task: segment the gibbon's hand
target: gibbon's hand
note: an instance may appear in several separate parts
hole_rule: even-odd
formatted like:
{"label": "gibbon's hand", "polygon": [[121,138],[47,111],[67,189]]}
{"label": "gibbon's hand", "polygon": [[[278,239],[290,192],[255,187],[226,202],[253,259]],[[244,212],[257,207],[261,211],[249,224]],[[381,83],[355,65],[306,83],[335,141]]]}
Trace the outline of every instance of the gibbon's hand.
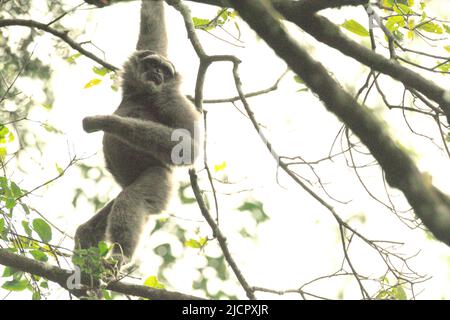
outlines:
{"label": "gibbon's hand", "polygon": [[110,116],[90,116],[84,118],[82,123],[84,131],[88,133],[90,133],[102,130],[105,124],[107,123]]}

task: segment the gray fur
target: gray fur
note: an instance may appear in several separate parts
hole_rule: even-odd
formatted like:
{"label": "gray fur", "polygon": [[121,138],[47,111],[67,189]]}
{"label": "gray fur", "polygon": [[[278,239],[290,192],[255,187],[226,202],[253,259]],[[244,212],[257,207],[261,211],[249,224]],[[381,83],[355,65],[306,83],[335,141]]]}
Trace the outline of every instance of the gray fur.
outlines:
{"label": "gray fur", "polygon": [[164,56],[167,56],[167,44],[168,42],[165,22],[164,9],[164,1],[160,0],[143,0],[142,3],[141,11],[140,30],[138,42],[136,48],[138,50],[146,50],[150,49]]}
{"label": "gray fur", "polygon": [[[124,65],[122,86],[123,94],[122,102],[112,115],[87,117],[83,121],[83,127],[86,132],[104,131],[103,148],[107,167],[123,190],[113,201],[108,204],[91,219],[78,228],[75,236],[76,248],[86,248],[97,245],[100,240],[107,240],[115,244],[113,254],[127,262],[131,260],[150,215],[159,213],[165,209],[169,200],[172,183],[172,170],[175,164],[172,158],[172,152],[179,141],[172,141],[172,135],[175,129],[183,129],[190,134],[182,138],[192,149],[191,164],[199,150],[200,144],[196,135],[199,115],[192,103],[179,91],[180,77],[173,65],[162,53],[166,53],[167,41],[164,28],[160,24],[164,19],[155,15],[162,12],[162,1],[149,0],[143,1],[144,15],[152,14],[152,35],[155,30],[164,30],[160,36],[150,35],[142,38],[142,22],[140,42],[144,38],[153,42],[155,50],[140,50],[134,53]],[[155,12],[149,11],[152,5],[157,7]]]}

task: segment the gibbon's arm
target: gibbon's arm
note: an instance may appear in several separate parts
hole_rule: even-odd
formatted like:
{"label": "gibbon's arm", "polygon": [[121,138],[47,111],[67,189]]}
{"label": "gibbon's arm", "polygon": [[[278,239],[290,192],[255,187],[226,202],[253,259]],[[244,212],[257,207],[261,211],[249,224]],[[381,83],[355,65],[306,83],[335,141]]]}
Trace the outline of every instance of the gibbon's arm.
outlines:
{"label": "gibbon's arm", "polygon": [[186,129],[175,129],[150,120],[142,120],[134,118],[117,116],[118,115],[107,115],[103,116],[97,116],[87,117],[83,119],[83,127],[86,132],[93,132],[101,130],[107,133],[114,135],[122,141],[139,150],[150,154],[164,163],[170,165],[175,165],[192,164],[197,153],[199,147],[194,137],[194,133]]}
{"label": "gibbon's arm", "polygon": [[164,11],[164,0],[142,0],[140,27],[139,37],[136,49],[139,50],[152,50],[166,57],[167,57],[167,42],[168,44]]}

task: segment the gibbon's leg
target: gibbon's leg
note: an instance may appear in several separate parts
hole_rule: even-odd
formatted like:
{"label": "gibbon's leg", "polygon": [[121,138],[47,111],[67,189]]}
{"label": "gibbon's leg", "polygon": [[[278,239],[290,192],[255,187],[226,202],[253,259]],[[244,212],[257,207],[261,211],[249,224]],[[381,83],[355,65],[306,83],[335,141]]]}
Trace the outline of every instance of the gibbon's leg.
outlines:
{"label": "gibbon's leg", "polygon": [[159,213],[165,209],[170,195],[171,183],[171,174],[170,170],[163,167],[152,167],[148,169],[130,185],[125,188],[117,197],[108,218],[108,222],[106,232],[108,241],[114,244],[113,256],[123,264],[130,262],[137,247],[142,233],[148,220],[149,215]]}
{"label": "gibbon's leg", "polygon": [[[199,145],[195,144],[193,128],[190,131],[186,129],[174,129],[150,120],[144,120],[114,115],[108,115],[106,116],[99,116],[87,117],[83,119],[83,127],[86,132],[94,132],[100,130],[112,134],[124,142],[140,150],[151,154],[164,163],[171,164],[182,164],[177,162],[178,160],[173,158],[172,152],[177,152],[178,156],[182,157],[183,164],[192,164]],[[173,130],[177,130],[175,135]]]}
{"label": "gibbon's leg", "polygon": [[111,201],[105,206],[89,220],[83,224],[78,227],[75,234],[75,249],[86,249],[92,247],[97,247],[98,242],[102,241],[106,239],[106,233],[107,217],[110,213],[113,205],[114,200]]}

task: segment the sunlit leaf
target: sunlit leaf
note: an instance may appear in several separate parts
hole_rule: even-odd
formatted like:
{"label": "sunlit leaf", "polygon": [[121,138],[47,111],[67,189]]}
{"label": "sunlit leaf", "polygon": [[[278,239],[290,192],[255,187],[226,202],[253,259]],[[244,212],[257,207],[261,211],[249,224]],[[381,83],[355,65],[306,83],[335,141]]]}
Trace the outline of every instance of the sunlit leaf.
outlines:
{"label": "sunlit leaf", "polygon": [[369,32],[366,28],[356,21],[352,19],[351,20],[347,20],[342,24],[340,25],[344,28],[360,36],[365,36],[363,37],[369,36]]}
{"label": "sunlit leaf", "polygon": [[60,175],[64,172],[62,168],[56,163],[55,162],[55,167],[57,171]]}
{"label": "sunlit leaf", "polygon": [[389,17],[385,25],[391,32],[405,26],[405,21],[402,16],[391,16],[393,17]]}
{"label": "sunlit leaf", "polygon": [[194,26],[196,29],[209,30],[210,30],[214,28],[214,24],[212,24],[210,20],[201,18],[193,17],[193,20]]}
{"label": "sunlit leaf", "polygon": [[205,238],[200,238],[198,241],[194,239],[191,239],[184,242],[184,244],[186,247],[190,247],[195,249],[199,249],[203,247],[207,241],[207,239]]}
{"label": "sunlit leaf", "polygon": [[442,28],[439,24],[434,23],[430,21],[417,27],[417,28],[427,32],[438,34],[442,34],[444,32]]}
{"label": "sunlit leaf", "polygon": [[103,81],[100,79],[95,78],[95,79],[90,80],[84,87],[84,89],[90,88],[94,86],[98,85]]}
{"label": "sunlit leaf", "polygon": [[450,26],[446,24],[443,24],[444,30],[445,28],[446,33],[450,33]]}
{"label": "sunlit leaf", "polygon": [[393,297],[397,300],[407,300],[407,297],[405,292],[401,285],[397,285],[391,289],[391,293]]}
{"label": "sunlit leaf", "polygon": [[153,287],[151,288],[161,289],[165,288],[165,285],[159,282],[156,276],[150,276],[145,280],[144,285],[144,286]]}
{"label": "sunlit leaf", "polygon": [[220,164],[214,166],[214,171],[217,172],[221,171],[225,169],[227,165],[226,161],[225,161]]}
{"label": "sunlit leaf", "polygon": [[103,77],[104,76],[110,72],[110,70],[104,67],[98,68],[100,67],[93,67],[93,72]]}
{"label": "sunlit leaf", "polygon": [[81,53],[78,53],[74,54],[70,56],[67,59],[66,57],[66,61],[70,63],[70,64],[74,64],[76,62],[76,58],[77,60],[81,55]]}
{"label": "sunlit leaf", "polygon": [[394,9],[395,13],[396,12],[403,15],[404,14],[412,14],[415,12],[412,9],[407,6],[408,5],[402,4],[397,2],[396,4],[391,7]]}

